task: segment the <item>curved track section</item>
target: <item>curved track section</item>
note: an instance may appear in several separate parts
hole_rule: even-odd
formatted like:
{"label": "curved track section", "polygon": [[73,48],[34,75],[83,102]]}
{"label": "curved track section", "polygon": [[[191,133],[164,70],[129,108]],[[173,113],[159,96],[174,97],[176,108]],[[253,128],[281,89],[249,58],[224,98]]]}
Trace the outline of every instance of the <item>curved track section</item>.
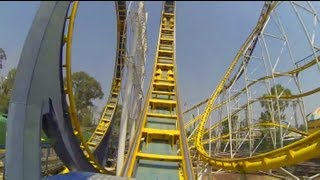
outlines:
{"label": "curved track section", "polygon": [[[271,122],[271,119],[270,122],[252,124],[245,127],[242,129],[247,129],[250,127],[258,126],[271,127],[269,126],[287,128],[290,132],[294,132],[301,135],[306,136],[310,135],[307,133],[294,128],[288,127],[284,125]],[[320,92],[320,88],[317,88],[304,93],[287,96],[281,96],[278,98],[283,99],[294,99],[299,98]],[[205,130],[203,135],[206,136],[209,132],[213,130],[219,126],[223,123],[228,121],[228,117],[225,117],[210,127]],[[313,60],[305,65],[293,70],[288,72],[288,74],[291,74],[299,72],[304,70],[311,66],[316,64],[316,60]],[[230,136],[229,134],[227,135],[223,135],[222,134],[220,138],[215,137],[210,140],[203,140],[203,145],[210,143],[221,138],[225,138]],[[250,101],[249,104],[251,104],[260,100],[275,99],[277,98],[273,96],[265,96],[257,99],[253,101]],[[195,122],[200,119],[201,119],[203,115],[199,115],[188,123],[185,127],[185,129],[189,127],[191,123]],[[239,109],[232,112],[231,116],[232,116],[238,113],[242,109],[247,106],[247,104],[243,104]],[[226,101],[223,102],[213,107],[212,110],[216,109],[227,103]],[[194,139],[194,134],[193,134],[188,137],[188,142],[190,143],[195,140]],[[269,77],[267,76],[260,79],[265,79]],[[194,146],[190,146],[190,148],[194,148]],[[279,74],[279,76],[283,75],[284,74]],[[230,99],[235,98],[234,96]],[[234,133],[236,132],[231,132]]]}
{"label": "curved track section", "polygon": [[6,179],[40,179],[41,171],[40,155],[41,131],[41,123],[44,129],[49,126],[53,129],[65,130],[64,138],[56,131],[47,131],[47,135],[52,135],[53,146],[56,148],[62,147],[64,152],[58,155],[65,160],[65,163],[69,165],[70,169],[74,170],[82,166],[87,166],[86,170],[92,170],[85,161],[77,160],[85,158],[72,132],[72,126],[67,116],[64,116],[62,108],[63,101],[61,92],[62,88],[60,71],[63,40],[64,21],[66,17],[70,2],[62,2],[53,1],[49,2],[41,2],[40,7],[34,19],[25,42],[23,48],[19,62],[10,102],[8,118],[6,146],[6,170],[5,168]]}
{"label": "curved track section", "polygon": [[[194,179],[193,171],[184,130],[183,121],[181,117],[180,110],[177,78],[175,52],[175,2],[169,1],[165,1],[163,8],[160,27],[159,38],[152,79],[150,85],[143,112],[139,122],[133,144],[130,149],[126,159],[125,165],[122,171],[122,175],[129,177],[153,179]],[[177,149],[181,149],[181,153],[177,153]]]}
{"label": "curved track section", "polygon": [[123,73],[125,53],[126,49],[126,1],[116,1],[117,23],[117,53],[115,62],[114,73],[111,87],[109,97],[103,112],[101,116],[100,121],[97,127],[92,135],[88,141],[89,146],[91,151],[95,151],[94,153],[98,159],[104,160],[103,165],[105,165],[106,161],[106,156],[108,148],[107,149],[108,142],[112,129],[114,123],[113,119],[117,107],[120,94],[121,82]]}
{"label": "curved track section", "polygon": [[[247,49],[245,53],[245,58],[238,70],[237,72],[241,73],[238,76],[237,74],[232,77],[228,84],[225,85],[224,88],[227,89],[241,76],[244,70],[243,67],[247,65],[250,60],[251,56],[256,45],[258,41],[258,35],[260,34],[259,32],[257,36],[255,36],[255,37],[250,45]],[[267,1],[263,7],[262,11],[259,18],[258,22],[262,21],[262,19],[265,15],[267,11],[270,7],[271,1]],[[209,98],[206,99],[195,105],[183,112],[183,114],[185,114],[203,105],[208,102]],[[185,126],[189,126],[190,125],[189,123]],[[197,120],[199,119],[198,117]]]}
{"label": "curved track section", "polygon": [[[66,16],[65,20],[69,22],[68,32],[63,41],[66,46],[66,64],[61,65],[66,69],[67,86],[63,88],[62,94],[63,110],[65,117],[63,122],[55,120],[53,112],[47,117],[53,124],[44,122],[44,130],[49,138],[54,139],[58,142],[54,146],[55,150],[68,169],[72,171],[89,171],[94,172],[107,173],[107,171],[104,167],[104,157],[106,153],[110,131],[111,128],[109,128],[115,108],[117,104],[122,74],[122,69],[125,37],[124,28],[126,9],[125,2],[116,2],[116,8],[118,28],[118,35],[117,56],[111,94],[104,112],[103,113],[101,120],[97,129],[90,139],[88,143],[84,140],[81,132],[80,125],[76,119],[75,106],[73,99],[72,85],[71,80],[71,49],[73,29],[78,3],[77,1],[73,3],[73,7],[70,15]],[[70,152],[74,158],[67,157],[65,152]],[[70,106],[68,106],[66,99],[66,95],[68,95]],[[60,70],[61,77],[63,76],[62,67]],[[61,87],[63,84],[62,77],[60,80]],[[70,146],[72,143],[72,149]],[[94,149],[96,151],[92,153]]]}
{"label": "curved track section", "polygon": [[[282,125],[275,123],[270,122],[268,123],[261,123],[253,124],[251,125],[240,129],[239,131],[246,131],[251,127],[278,127],[287,128],[288,130],[288,131],[297,133],[298,134],[304,136],[308,136],[309,134],[294,128],[288,127],[284,125]],[[204,140],[203,143],[204,145],[215,142],[216,141],[220,139],[224,139],[229,138],[230,134],[224,134],[218,137],[214,137],[211,139]],[[231,133],[234,134],[239,132],[237,131],[235,131]],[[192,148],[195,148],[195,146],[190,146],[190,150]],[[205,134],[209,132],[210,131],[206,131]],[[191,142],[194,139],[190,139]],[[226,117],[225,119],[227,119]]]}
{"label": "curved track section", "polygon": [[[293,164],[320,156],[320,131],[314,133],[302,139],[284,147],[273,150],[266,153],[263,153],[249,157],[243,158],[231,158],[231,159],[215,157],[211,157],[204,148],[204,143],[203,139],[205,131],[205,125],[208,120],[214,104],[218,96],[223,90],[226,85],[227,80],[241,58],[239,58],[245,54],[246,49],[250,48],[252,43],[254,43],[255,39],[260,33],[265,25],[269,21],[271,14],[279,2],[272,2],[265,14],[258,23],[254,30],[250,35],[238,53],[221,81],[212,95],[209,99],[197,131],[195,139],[195,145],[198,152],[203,160],[209,163],[209,164],[218,168],[246,172],[273,169]],[[306,96],[317,92],[319,88],[317,88],[302,94],[298,95],[287,96],[286,98],[298,98],[302,96]],[[265,98],[282,98],[277,96],[278,97],[262,97]],[[293,8],[297,12],[292,2],[291,4]],[[300,21],[301,23],[301,19],[297,13],[296,13]],[[318,57],[314,59],[318,62]],[[315,56],[315,51],[312,52]],[[273,79],[275,76],[273,73]],[[280,129],[282,127],[280,123]],[[230,122],[229,127],[230,129]]]}
{"label": "curved track section", "polygon": [[[100,119],[99,123],[87,143],[81,135],[80,123],[79,122],[76,113],[76,108],[73,93],[71,73],[71,52],[73,32],[73,28],[75,20],[77,10],[78,6],[78,2],[74,2],[71,14],[66,20],[69,21],[68,31],[65,37],[66,47],[66,64],[62,67],[65,67],[66,75],[66,83],[65,90],[66,98],[68,98],[69,104],[69,109],[71,121],[73,125],[74,129],[74,134],[81,139],[81,146],[80,146],[87,156],[90,156],[90,161],[95,161],[94,158],[104,167],[106,160],[108,140],[111,133],[112,121],[118,102],[120,94],[121,82],[122,78],[124,55],[126,48],[126,30],[125,26],[126,16],[126,3],[123,1],[115,2],[117,19],[117,50],[114,71],[111,88],[108,100],[105,107]],[[94,152],[94,156],[91,155],[91,152]]]}
{"label": "curved track section", "polygon": [[[256,84],[265,80],[270,79],[273,77],[290,76],[295,76],[299,73],[317,64],[317,61],[319,61],[320,57],[317,57],[317,58],[311,61],[304,65],[290,71],[286,72],[278,73],[274,73],[274,74],[262,77],[254,81],[247,85],[247,87],[250,87]],[[292,95],[287,97],[283,96],[280,96],[281,99],[293,99],[306,96],[312,94],[316,93],[319,91],[319,87],[310,91],[306,92],[302,94]],[[202,113],[186,123],[185,128],[186,129],[190,127],[190,126],[198,121],[202,119]],[[201,102],[189,109],[183,113],[187,113],[198,107],[203,105],[207,100]],[[224,101],[212,107],[211,112],[216,109],[226,104],[227,102],[228,101]],[[230,100],[232,100],[238,97],[239,95],[247,89],[243,88],[237,93],[231,97],[230,96]],[[275,99],[275,97],[267,96],[263,97],[260,97],[259,100],[266,99],[271,99],[271,98]]]}

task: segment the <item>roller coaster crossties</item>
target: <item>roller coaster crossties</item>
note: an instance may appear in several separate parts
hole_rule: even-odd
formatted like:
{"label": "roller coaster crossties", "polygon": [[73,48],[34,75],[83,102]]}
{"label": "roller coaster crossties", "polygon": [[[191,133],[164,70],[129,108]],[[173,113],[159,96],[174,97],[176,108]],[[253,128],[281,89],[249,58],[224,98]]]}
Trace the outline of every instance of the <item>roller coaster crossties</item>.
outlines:
{"label": "roller coaster crossties", "polygon": [[[256,25],[235,56],[226,72],[209,98],[182,112],[179,97],[176,50],[176,13],[177,3],[170,1],[163,1],[159,34],[152,75],[147,93],[143,94],[147,48],[146,31],[147,16],[143,1],[131,2],[115,1],[117,24],[117,41],[114,71],[110,93],[96,129],[88,140],[84,139],[78,119],[71,77],[71,55],[73,32],[79,1],[49,1],[41,3],[25,41],[18,66],[8,114],[5,154],[5,179],[39,179],[43,177],[41,150],[41,130],[44,131],[60,161],[59,170],[54,173],[43,174],[45,178],[116,178],[110,175],[117,175],[119,179],[127,177],[138,179],[209,179],[219,174],[225,176],[236,173],[240,176],[251,174],[282,178],[307,178],[312,179],[320,176],[320,167],[312,173],[311,169],[320,166],[320,117],[317,113],[320,85],[317,77],[320,71],[319,55],[320,45],[320,2],[293,2],[265,1]],[[107,162],[117,105],[122,102],[119,144],[116,168],[109,168]],[[306,167],[303,172],[298,171],[301,166]],[[130,133],[126,142],[127,128]]]}

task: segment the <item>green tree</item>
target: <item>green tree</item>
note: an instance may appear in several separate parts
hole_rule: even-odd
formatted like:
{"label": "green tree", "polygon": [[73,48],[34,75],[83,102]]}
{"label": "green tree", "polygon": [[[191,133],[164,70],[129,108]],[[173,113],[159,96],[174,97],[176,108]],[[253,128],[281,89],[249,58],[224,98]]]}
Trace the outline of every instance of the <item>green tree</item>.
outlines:
{"label": "green tree", "polygon": [[[14,68],[10,70],[7,75],[6,78],[1,79],[0,82],[0,115],[1,117],[2,115],[2,121],[0,117],[0,132],[3,132],[3,134],[0,133],[0,144],[5,144],[6,123],[7,119],[7,115],[3,115],[6,114],[8,114],[9,104],[12,93],[13,86],[17,70],[18,69]],[[46,141],[47,141],[47,137],[45,135],[43,131],[42,130],[41,135],[43,140]],[[1,114],[1,113],[5,113],[3,114]]]}
{"label": "green tree", "polygon": [[16,69],[15,68],[11,70],[10,70],[5,78],[0,81],[0,112],[2,112],[6,114],[8,113],[9,104],[12,92],[12,90],[16,73]]}
{"label": "green tree", "polygon": [[[221,123],[222,131],[222,135],[225,135],[229,133],[229,125],[228,120],[226,120]],[[235,126],[237,122],[239,117],[238,114],[233,114],[231,117],[231,126],[233,127]]]}
{"label": "green tree", "polygon": [[90,108],[92,107],[88,107],[86,108],[85,108],[78,110],[78,118],[79,118],[82,125],[82,126],[87,127],[92,125],[93,113],[92,109]]}
{"label": "green tree", "polygon": [[[275,123],[278,123],[286,119],[285,111],[286,109],[289,105],[289,101],[279,99],[278,102],[274,99],[271,100],[273,101],[261,101],[261,106],[264,110],[264,112],[261,112],[259,120],[262,122],[271,122],[273,117],[275,121]],[[271,140],[272,140],[271,137],[267,136],[265,140],[261,143],[260,148],[257,150],[260,152],[265,152],[280,145],[280,140],[281,142],[280,136],[279,136],[275,134],[280,134],[280,129],[276,128],[273,132],[269,130],[270,129],[266,127],[261,129],[261,135],[260,139],[268,133],[275,135],[276,135],[276,144],[273,144]],[[275,86],[271,87],[270,92],[270,93],[262,95],[264,96],[262,97],[272,96],[276,97],[276,92],[278,93],[279,97],[283,97],[290,96],[291,94],[291,90],[282,86],[281,84],[276,84]]]}
{"label": "green tree", "polygon": [[[273,100],[271,101],[261,101],[261,107],[266,110],[265,111],[261,113],[259,120],[263,122],[268,122],[272,121],[272,116],[276,122],[279,122],[281,120],[285,120],[286,117],[284,113],[285,109],[289,106],[289,101],[285,100],[279,100],[279,106],[277,102],[278,101]],[[291,90],[282,86],[281,84],[276,84],[275,86],[271,87],[270,91],[272,92],[268,94],[264,94],[263,97],[272,96],[276,96],[276,91],[280,97],[286,96],[290,96],[291,94]],[[278,113],[278,108],[281,111],[279,112]],[[273,112],[272,110],[273,107]]]}
{"label": "green tree", "polygon": [[[94,103],[93,105],[93,100],[98,99],[102,99],[104,95],[100,84],[95,78],[91,77],[88,73],[81,71],[80,72],[76,72],[72,74],[73,89],[78,118],[82,125],[83,126],[90,126],[92,123],[93,113]],[[66,80],[63,81],[66,82]]]}
{"label": "green tree", "polygon": [[72,74],[73,87],[76,104],[78,109],[81,109],[94,106],[92,101],[98,98],[101,99],[103,98],[104,94],[102,91],[100,83],[95,79],[85,72],[81,71],[80,72],[76,72]]}

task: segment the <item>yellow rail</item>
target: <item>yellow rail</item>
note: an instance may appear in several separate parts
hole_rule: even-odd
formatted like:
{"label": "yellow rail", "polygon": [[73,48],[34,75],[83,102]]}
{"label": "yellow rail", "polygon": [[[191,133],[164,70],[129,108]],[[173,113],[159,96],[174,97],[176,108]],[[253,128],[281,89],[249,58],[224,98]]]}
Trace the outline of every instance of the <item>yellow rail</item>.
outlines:
{"label": "yellow rail", "polygon": [[[317,59],[320,60],[320,59],[319,55],[317,58],[302,66],[287,72],[279,73],[274,73],[271,75],[262,77],[254,81],[247,85],[248,88],[259,82],[272,78],[272,76],[274,77],[278,77],[291,75],[292,76],[311,67],[317,63]],[[305,96],[308,95],[318,92],[318,88],[303,94],[288,96],[281,96],[278,98],[283,99],[292,99]],[[200,114],[193,119],[187,122],[187,123],[185,126],[185,128],[187,128],[197,121],[201,119],[202,115],[203,114]],[[189,112],[197,107],[201,106],[202,105],[207,102],[207,101],[209,98],[204,101],[201,102],[184,112],[185,113]],[[244,92],[245,92],[246,88],[244,88],[230,98],[230,100],[233,100]],[[229,101],[224,101],[214,106],[211,110],[211,111],[216,109],[227,103]],[[261,97],[260,99],[266,99],[265,97]],[[272,96],[267,96],[270,98],[272,98]]]}
{"label": "yellow rail", "polygon": [[[267,123],[261,123],[251,124],[250,126],[244,127],[240,129],[237,131],[232,132],[232,134],[233,134],[244,131],[248,130],[248,128],[253,127],[263,126],[266,127],[278,127],[287,128],[288,131],[293,132],[294,132],[303,136],[308,136],[309,134],[307,133],[294,128],[289,127],[288,129],[286,125],[285,125],[269,122],[265,122]],[[214,137],[210,139],[204,140],[203,142],[204,146],[206,144],[212,143],[220,139],[230,138],[229,137],[229,133],[227,134],[222,135],[219,137]],[[195,146],[190,146],[190,150],[192,148],[195,148]],[[194,139],[192,138],[189,140],[191,141]]]}
{"label": "yellow rail", "polygon": [[255,156],[244,158],[237,158],[229,159],[210,157],[205,150],[203,146],[203,137],[205,128],[204,128],[210,114],[212,106],[220,93],[223,89],[226,81],[230,75],[241,56],[245,50],[250,44],[255,37],[260,32],[266,21],[275,7],[278,2],[273,2],[263,18],[257,25],[237,54],[223,78],[210,98],[207,105],[198,129],[195,140],[195,145],[198,152],[203,160],[206,161],[213,166],[220,168],[245,172],[249,172],[261,170],[275,169],[276,168],[296,163],[316,157],[320,156],[320,131],[314,133],[303,139],[293,143],[287,146],[265,153],[260,154]]}
{"label": "yellow rail", "polygon": [[[175,2],[171,1],[165,1],[163,8],[160,27],[159,37],[152,78],[149,87],[148,94],[136,133],[135,139],[126,159],[125,165],[122,171],[122,176],[141,178],[154,179],[161,176],[161,179],[194,179],[193,171],[184,130],[183,122],[181,117],[178,90],[176,67],[175,48]],[[182,150],[178,154],[178,149]]]}
{"label": "yellow rail", "polygon": [[[279,99],[283,99],[287,100],[290,99],[295,99],[303,97],[320,92],[320,87],[319,87],[303,93],[286,96],[280,96]],[[249,104],[251,104],[260,100],[272,99],[276,99],[276,97],[272,95],[268,95],[270,96],[263,96],[249,102]],[[213,125],[208,129],[204,132],[204,135],[210,131],[211,130],[215,129],[218,125],[227,120],[227,116],[220,121]],[[189,121],[185,127],[185,129],[189,127],[192,123],[194,123],[199,120],[203,117],[203,114],[201,114],[199,115],[190,121]],[[232,116],[237,113],[244,109],[247,105],[248,104],[245,104],[241,106],[236,110],[232,112],[231,116]],[[227,101],[225,101],[213,107],[210,112],[211,112],[216,109],[227,103]],[[240,94],[237,94],[230,99],[233,99]],[[315,62],[315,61],[316,60],[312,61]]]}
{"label": "yellow rail", "polygon": [[93,151],[97,148],[108,131],[116,109],[118,103],[120,92],[123,69],[124,59],[126,47],[125,48],[126,42],[126,28],[125,24],[126,16],[126,6],[125,1],[116,1],[117,19],[117,51],[115,63],[114,72],[111,89],[110,92],[109,97],[96,129],[88,141],[91,150]]}
{"label": "yellow rail", "polygon": [[[280,96],[279,99],[294,99],[303,97],[309,95],[314,94],[318,92],[320,92],[320,88],[316,88],[307,92],[293,95],[287,96]],[[228,120],[228,117],[224,117],[224,118],[213,125],[204,131],[204,135],[205,135],[211,131],[216,128],[222,123]],[[249,104],[251,104],[260,100],[270,99],[274,99],[277,97],[273,96],[263,96],[265,97],[256,98],[258,99],[249,102]],[[236,114],[242,110],[248,105],[246,104],[243,105],[239,107],[240,108],[232,112],[231,116],[232,116]],[[211,110],[212,111],[222,106],[222,105],[226,103],[226,101],[225,101],[213,107]],[[202,118],[203,115],[201,114],[189,122],[194,122]],[[188,140],[189,142],[194,140],[193,137],[195,135],[193,135],[188,138]],[[301,134],[305,133],[306,136],[307,134],[307,133],[300,131],[298,132],[297,130],[297,133]],[[295,132],[294,129],[290,129],[290,130]],[[258,124],[262,124],[264,123],[260,123]],[[279,124],[278,126],[280,126]],[[282,125],[281,127],[283,127]]]}
{"label": "yellow rail", "polygon": [[105,135],[108,130],[110,124],[118,101],[120,90],[122,74],[124,53],[125,45],[125,29],[126,5],[124,1],[120,1],[116,2],[117,26],[117,54],[112,85],[108,101],[103,113],[102,114],[100,121],[95,131],[87,143],[82,136],[81,127],[79,122],[77,118],[75,101],[74,96],[72,85],[73,85],[72,80],[71,73],[72,75],[71,66],[71,51],[73,35],[74,24],[77,12],[79,1],[74,1],[72,6],[71,15],[67,17],[66,21],[70,21],[69,22],[67,33],[64,39],[66,46],[66,61],[64,67],[66,77],[65,94],[68,95],[69,104],[69,108],[70,118],[74,129],[74,133],[79,139],[81,143],[80,147],[81,147],[85,156],[92,165],[94,167],[101,173],[107,173],[107,170],[99,164],[97,160],[93,154],[93,152],[99,144]]}

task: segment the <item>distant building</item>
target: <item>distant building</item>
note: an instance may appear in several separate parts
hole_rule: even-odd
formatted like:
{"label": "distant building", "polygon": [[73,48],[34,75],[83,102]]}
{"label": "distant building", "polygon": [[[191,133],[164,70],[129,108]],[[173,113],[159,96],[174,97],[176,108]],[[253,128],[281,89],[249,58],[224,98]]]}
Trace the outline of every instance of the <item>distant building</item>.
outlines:
{"label": "distant building", "polygon": [[320,130],[320,107],[318,108],[313,112],[307,115],[308,123],[308,129],[309,133],[312,133],[316,131]]}

